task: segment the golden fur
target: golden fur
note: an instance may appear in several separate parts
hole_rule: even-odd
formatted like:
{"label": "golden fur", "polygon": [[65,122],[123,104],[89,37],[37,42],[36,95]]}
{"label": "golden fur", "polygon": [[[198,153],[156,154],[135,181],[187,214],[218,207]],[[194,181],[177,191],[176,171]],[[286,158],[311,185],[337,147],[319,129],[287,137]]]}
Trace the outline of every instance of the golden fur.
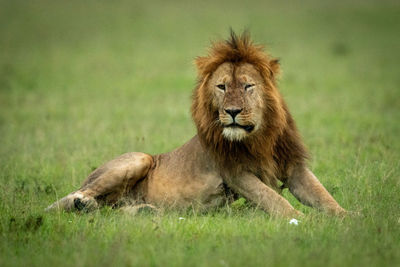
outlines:
{"label": "golden fur", "polygon": [[[253,44],[246,33],[239,37],[232,32],[230,40],[216,43],[212,46],[209,56],[196,58],[199,75],[198,85],[193,94],[192,111],[192,116],[203,144],[213,151],[216,158],[227,171],[231,171],[246,168],[251,168],[255,171],[261,166],[274,178],[286,176],[289,167],[304,163],[307,154],[298,133],[294,122],[287,108],[285,103],[276,87],[276,77],[279,72],[279,63],[277,59],[272,58],[265,53],[262,46]],[[246,63],[253,65],[261,74],[264,80],[263,93],[264,102],[262,129],[255,135],[242,142],[232,142],[222,137],[220,126],[214,123],[217,115],[217,111],[209,108],[207,104],[211,102],[213,97],[210,92],[204,89],[211,74],[224,62],[231,62],[236,66]]]}
{"label": "golden fur", "polygon": [[237,36],[232,32],[229,40],[214,43],[208,56],[196,58],[196,63],[198,70],[198,83],[193,93],[192,116],[197,128],[198,134],[185,144],[173,151],[163,154],[153,155],[137,152],[125,154],[105,164],[90,174],[80,189],[70,194],[48,207],[48,210],[59,208],[69,210],[93,209],[102,204],[116,204],[122,198],[129,198],[137,204],[183,208],[194,205],[206,208],[218,206],[229,200],[229,191],[245,197],[270,214],[282,216],[301,216],[280,194],[277,181],[279,180],[303,203],[334,214],[341,214],[345,212],[326,190],[306,165],[307,154],[288,109],[277,88],[276,77],[279,72],[279,62],[264,52],[262,46],[253,44],[247,34]]}

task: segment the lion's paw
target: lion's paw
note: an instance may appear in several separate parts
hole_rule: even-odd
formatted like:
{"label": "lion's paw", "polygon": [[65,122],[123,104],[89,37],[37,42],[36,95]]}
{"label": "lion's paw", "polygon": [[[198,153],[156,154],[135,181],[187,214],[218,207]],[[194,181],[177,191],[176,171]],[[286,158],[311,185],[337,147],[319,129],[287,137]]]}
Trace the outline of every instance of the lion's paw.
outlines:
{"label": "lion's paw", "polygon": [[98,208],[98,204],[96,200],[92,197],[85,196],[82,194],[78,194],[73,200],[73,205],[75,209],[75,210],[88,212]]}
{"label": "lion's paw", "polygon": [[79,192],[74,192],[57,201],[51,205],[46,208],[45,211],[52,211],[57,210],[72,211],[76,210],[81,211],[89,211],[97,208],[98,204],[96,200],[92,197],[85,196],[85,195],[78,191]]}

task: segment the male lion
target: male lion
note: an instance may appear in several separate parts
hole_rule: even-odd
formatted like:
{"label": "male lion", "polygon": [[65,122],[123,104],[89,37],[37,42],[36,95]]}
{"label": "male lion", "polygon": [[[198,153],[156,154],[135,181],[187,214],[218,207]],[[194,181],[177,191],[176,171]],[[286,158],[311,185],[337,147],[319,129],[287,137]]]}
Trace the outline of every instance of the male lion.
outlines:
{"label": "male lion", "polygon": [[154,155],[137,152],[127,153],[103,165],[91,173],[84,182],[81,188],[49,206],[48,210],[59,208],[66,210],[92,209],[104,204],[116,204],[123,198],[142,203],[166,207],[185,207],[197,205],[207,208],[223,204],[230,198],[230,192],[243,196],[260,207],[271,215],[286,216],[298,216],[302,213],[294,209],[289,202],[280,195],[279,181],[302,203],[336,215],[346,213],[306,166],[307,153],[300,138],[293,119],[277,88],[276,76],[279,71],[279,62],[263,52],[263,46],[253,44],[247,33],[237,36],[232,32],[229,40],[213,44],[208,56],[196,58],[196,63],[198,70],[198,84],[194,90],[191,111],[198,133],[189,142],[169,153]]}

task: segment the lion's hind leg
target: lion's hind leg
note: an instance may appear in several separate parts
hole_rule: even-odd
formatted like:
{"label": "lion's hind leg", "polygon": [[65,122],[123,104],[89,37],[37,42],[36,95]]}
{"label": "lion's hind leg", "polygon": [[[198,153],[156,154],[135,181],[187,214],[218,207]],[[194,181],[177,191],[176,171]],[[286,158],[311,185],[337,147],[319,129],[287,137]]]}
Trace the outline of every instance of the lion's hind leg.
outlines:
{"label": "lion's hind leg", "polygon": [[99,202],[107,204],[114,204],[126,193],[128,189],[132,188],[138,181],[146,176],[153,163],[153,159],[152,156],[144,153],[133,152],[124,154],[115,159],[108,162],[92,172],[84,182],[81,188],[77,191],[71,193],[48,207],[46,210],[50,210],[59,209],[68,211],[75,210],[91,210],[97,208],[99,204]]}
{"label": "lion's hind leg", "polygon": [[89,197],[84,195],[80,192],[76,191],[71,193],[59,200],[55,202],[46,208],[45,211],[60,210],[71,211],[75,210],[82,211],[80,210],[88,211],[96,209],[98,207],[98,203],[93,197]]}
{"label": "lion's hind leg", "polygon": [[161,212],[162,211],[158,208],[150,204],[138,204],[134,205],[128,205],[121,208],[121,211],[125,213],[126,214],[135,216],[136,215],[142,213],[157,214]]}

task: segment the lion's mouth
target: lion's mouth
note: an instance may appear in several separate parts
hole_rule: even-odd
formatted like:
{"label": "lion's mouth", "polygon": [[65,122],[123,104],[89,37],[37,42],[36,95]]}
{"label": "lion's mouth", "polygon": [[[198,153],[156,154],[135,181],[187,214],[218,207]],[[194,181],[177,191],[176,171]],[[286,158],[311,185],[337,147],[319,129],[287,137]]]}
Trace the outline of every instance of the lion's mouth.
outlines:
{"label": "lion's mouth", "polygon": [[232,123],[228,125],[227,125],[223,127],[237,128],[241,128],[245,130],[245,131],[249,133],[254,130],[254,125],[241,125],[234,122],[235,123]]}

